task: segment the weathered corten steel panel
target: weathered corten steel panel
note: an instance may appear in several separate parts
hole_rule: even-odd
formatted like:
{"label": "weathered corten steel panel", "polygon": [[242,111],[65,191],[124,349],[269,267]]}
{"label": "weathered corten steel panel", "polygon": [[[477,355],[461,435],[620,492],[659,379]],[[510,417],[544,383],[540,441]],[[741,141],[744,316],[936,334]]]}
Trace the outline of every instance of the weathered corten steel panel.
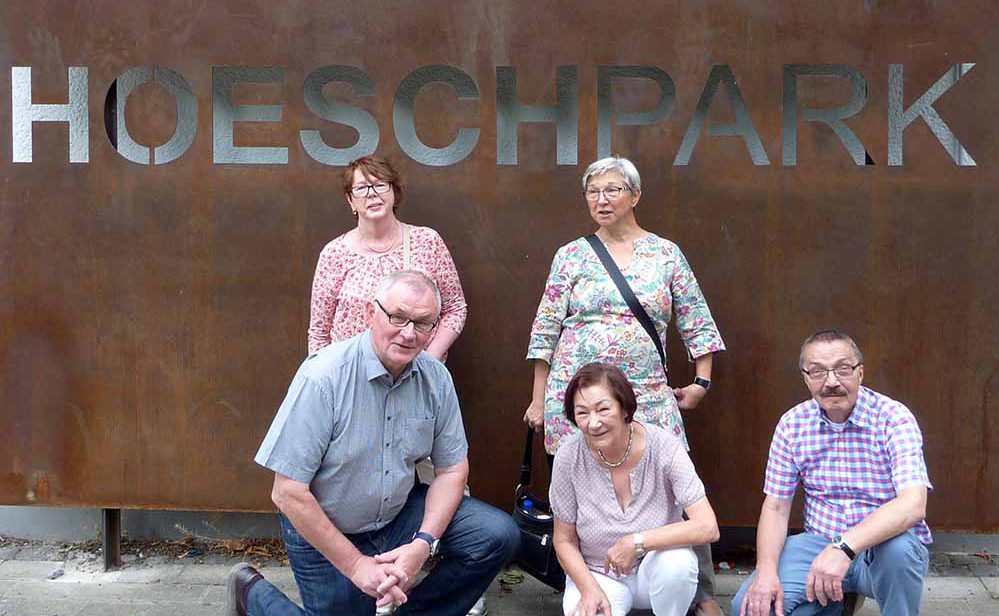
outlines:
{"label": "weathered corten steel panel", "polygon": [[[679,244],[692,264],[730,349],[716,361],[715,389],[686,420],[694,458],[723,524],[754,524],[769,439],[778,414],[807,395],[795,366],[798,342],[815,329],[836,326],[855,333],[866,354],[866,383],[911,405],[923,428],[931,478],[930,521],[934,528],[999,531],[996,412],[999,281],[999,148],[999,9],[992,1],[857,3],[782,1],[624,2],[280,2],[62,2],[38,0],[0,6],[0,502],[8,504],[240,510],[269,510],[270,475],[250,461],[305,350],[309,294],[315,260],[324,243],[353,225],[338,188],[340,168],[317,162],[303,147],[299,131],[316,129],[331,147],[350,148],[359,132],[316,116],[304,102],[305,77],[324,65],[362,68],[374,83],[371,97],[343,82],[325,86],[325,97],[368,111],[379,126],[378,153],[390,156],[405,175],[407,194],[400,217],[441,231],[457,262],[470,306],[468,323],[449,360],[462,401],[470,444],[473,494],[505,507],[515,483],[532,372],[523,359],[530,326],[552,256],[558,247],[593,228],[579,193],[579,174],[598,153],[598,66],[656,66],[671,77],[677,95],[667,117],[646,126],[613,122],[613,150],[634,159],[644,177],[639,223]],[[142,65],[169,68],[187,81],[196,103],[194,140],[178,159],[163,165],[137,165],[116,152],[105,129],[105,98],[117,76]],[[784,164],[785,64],[851,66],[866,82],[867,104],[846,121],[872,164],[859,165],[828,125],[798,120],[796,165]],[[32,162],[16,162],[12,67],[31,67],[33,103],[67,103],[69,67],[87,67],[89,160],[70,164],[67,123],[34,123]],[[212,161],[219,137],[212,97],[213,67],[277,67],[276,83],[242,83],[233,90],[235,105],[281,105],[277,121],[236,123],[236,145],[287,147],[286,164],[222,164]],[[419,139],[437,149],[452,143],[461,127],[480,130],[470,156],[447,166],[431,166],[406,154],[397,137],[407,117],[392,115],[397,88],[412,71],[431,64],[455,67],[473,79],[479,95],[463,99],[439,82],[419,90],[412,110]],[[575,66],[577,94],[564,79],[566,96],[578,103],[578,143],[557,147],[554,123],[520,124],[517,164],[497,164],[510,135],[497,128],[498,70],[516,69],[516,100],[523,105],[556,105],[556,70]],[[903,165],[889,165],[889,73],[891,64],[904,66],[903,109],[908,109],[945,73],[956,80],[932,106],[976,165],[958,165],[921,117],[904,129]],[[124,115],[129,136],[140,145],[165,144],[180,114],[168,89],[149,83],[133,89]],[[845,76],[805,76],[797,80],[798,110],[845,106],[855,93]],[[717,88],[688,164],[675,164],[714,64],[729,67],[752,128],[724,82]],[[654,110],[660,93],[650,79],[615,79],[611,96],[618,114]],[[693,375],[675,336],[670,351],[672,380],[685,384]],[[745,138],[711,130],[740,121],[760,138],[755,165]]]}

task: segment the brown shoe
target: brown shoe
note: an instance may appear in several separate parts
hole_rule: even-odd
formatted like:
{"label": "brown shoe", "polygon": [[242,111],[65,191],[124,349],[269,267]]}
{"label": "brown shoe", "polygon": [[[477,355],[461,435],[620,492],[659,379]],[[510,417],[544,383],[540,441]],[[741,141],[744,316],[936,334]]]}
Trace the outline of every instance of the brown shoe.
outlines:
{"label": "brown shoe", "polygon": [[223,616],[247,616],[247,607],[246,603],[249,589],[254,584],[263,578],[255,568],[244,562],[236,565],[231,569],[227,579],[226,588],[226,599]]}

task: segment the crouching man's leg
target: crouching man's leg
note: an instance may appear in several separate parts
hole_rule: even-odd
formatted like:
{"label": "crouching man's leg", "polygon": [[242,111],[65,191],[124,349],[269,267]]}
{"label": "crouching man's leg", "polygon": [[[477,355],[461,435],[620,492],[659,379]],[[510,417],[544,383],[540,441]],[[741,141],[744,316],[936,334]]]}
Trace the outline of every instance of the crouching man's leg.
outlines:
{"label": "crouching man's leg", "polygon": [[870,548],[858,555],[854,574],[856,591],[878,602],[882,616],[909,616],[918,614],[929,559],[928,550],[916,537],[911,530]]}
{"label": "crouching man's leg", "polygon": [[[829,545],[829,540],[819,535],[810,533],[802,533],[787,538],[778,564],[778,574],[783,590],[785,614],[796,616],[839,615],[842,609],[842,602],[829,603],[825,608],[818,602],[808,602],[806,594],[807,577],[813,560]],[[731,614],[738,615],[748,589],[758,575],[755,571],[752,576],[745,581],[733,600]],[[852,590],[844,586],[845,591]],[[769,613],[773,614],[773,605]]]}
{"label": "crouching man's leg", "polygon": [[[374,614],[375,600],[362,592],[346,577],[342,574],[319,552],[300,536],[295,528],[283,515],[278,515],[282,536],[304,608],[304,611],[296,605],[277,588],[265,579],[253,582],[246,593],[246,616],[297,616],[334,613]],[[371,556],[375,551],[375,546],[361,540],[355,544],[364,553]]]}
{"label": "crouching man's leg", "polygon": [[520,539],[520,533],[509,514],[470,497],[464,497],[440,540],[440,561],[420,584],[408,592],[408,600],[398,611],[398,615],[464,616],[482,595],[500,570],[512,558]]}

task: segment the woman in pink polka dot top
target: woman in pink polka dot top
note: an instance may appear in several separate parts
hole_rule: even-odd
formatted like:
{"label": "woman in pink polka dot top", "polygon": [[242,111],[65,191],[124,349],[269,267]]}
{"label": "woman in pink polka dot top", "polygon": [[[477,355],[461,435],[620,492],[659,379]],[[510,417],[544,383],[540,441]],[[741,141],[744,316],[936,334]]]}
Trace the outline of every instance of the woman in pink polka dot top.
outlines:
{"label": "woman in pink polka dot top", "polygon": [[607,363],[590,363],[580,369],[570,381],[565,394],[564,415],[579,430],[563,440],[555,456],[549,495],[554,521],[553,545],[567,577],[562,611],[569,616],[626,615],[633,608],[652,609],[657,616],[684,616],[690,605],[698,585],[698,559],[691,547],[717,540],[719,533],[715,515],[681,439],[657,424],[634,421],[637,404],[633,388],[621,370]]}

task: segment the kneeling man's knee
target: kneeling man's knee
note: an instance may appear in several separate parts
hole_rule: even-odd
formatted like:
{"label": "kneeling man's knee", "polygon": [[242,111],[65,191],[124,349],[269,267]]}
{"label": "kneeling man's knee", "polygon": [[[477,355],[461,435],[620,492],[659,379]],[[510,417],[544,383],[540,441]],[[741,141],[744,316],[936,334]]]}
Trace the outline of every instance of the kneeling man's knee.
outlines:
{"label": "kneeling man's knee", "polygon": [[928,567],[928,549],[911,533],[905,532],[872,548],[872,565],[878,569],[891,569],[904,570],[910,575],[922,577]]}
{"label": "kneeling man's knee", "polygon": [[520,531],[510,515],[483,503],[475,503],[474,515],[469,518],[467,522],[475,528],[474,533],[476,537],[470,556],[478,560],[493,562],[497,562],[501,565],[509,561],[515,553],[520,541]]}

